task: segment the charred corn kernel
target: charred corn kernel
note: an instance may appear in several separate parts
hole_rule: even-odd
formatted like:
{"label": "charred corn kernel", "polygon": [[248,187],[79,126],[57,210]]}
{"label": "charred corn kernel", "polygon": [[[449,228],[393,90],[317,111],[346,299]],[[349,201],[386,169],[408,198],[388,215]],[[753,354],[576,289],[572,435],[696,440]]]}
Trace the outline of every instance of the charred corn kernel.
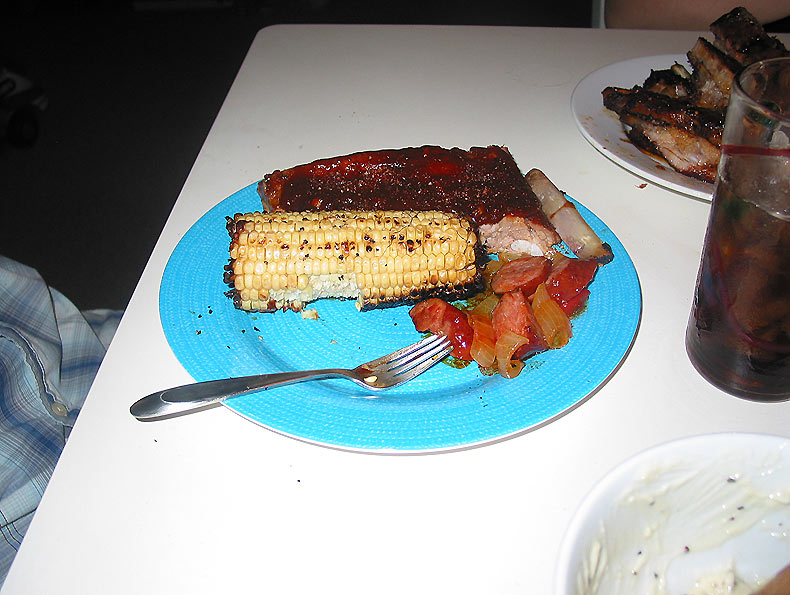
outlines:
{"label": "charred corn kernel", "polygon": [[225,278],[231,289],[228,293],[238,308],[251,311],[271,311],[277,309],[301,310],[305,304],[321,298],[355,299],[360,310],[410,303],[429,297],[456,299],[469,296],[480,290],[481,278],[478,238],[471,224],[463,218],[436,211],[330,211],[326,212],[260,213],[238,214],[228,219],[227,226],[231,240]]}

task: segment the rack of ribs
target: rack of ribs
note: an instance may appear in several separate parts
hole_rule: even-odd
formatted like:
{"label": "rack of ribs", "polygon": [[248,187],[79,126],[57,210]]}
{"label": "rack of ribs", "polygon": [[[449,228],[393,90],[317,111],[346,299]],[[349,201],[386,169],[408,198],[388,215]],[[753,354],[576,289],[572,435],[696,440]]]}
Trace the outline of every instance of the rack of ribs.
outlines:
{"label": "rack of ribs", "polygon": [[259,182],[258,189],[264,209],[268,211],[367,210],[437,210],[456,214],[468,218],[477,227],[482,242],[489,252],[511,252],[537,255],[546,253],[560,238],[507,148],[499,146],[445,149],[435,145],[409,148],[368,151],[324,159],[269,173]]}
{"label": "rack of ribs", "polygon": [[687,55],[691,71],[677,63],[664,70],[652,70],[642,85],[628,89],[612,86],[602,90],[603,106],[617,114],[630,141],[646,152],[662,158],[680,173],[709,182],[714,182],[721,153],[721,138],[732,85],[735,78],[744,67],[758,60],[787,55],[788,51],[778,39],[767,34],[762,26],[746,9],[739,7],[717,19],[710,27],[715,39],[712,43],[701,36]]}
{"label": "rack of ribs", "polygon": [[721,51],[737,60],[743,67],[760,60],[789,55],[788,51],[779,39],[768,34],[763,27],[748,10],[742,7],[737,7],[712,23],[710,29],[715,38],[714,43]]}
{"label": "rack of ribs", "polygon": [[721,151],[721,142],[724,125],[724,112],[696,106],[684,100],[638,88],[630,89],[607,87],[603,92],[604,106],[618,114],[629,140],[646,152],[663,158],[677,171],[708,182],[714,182]]}

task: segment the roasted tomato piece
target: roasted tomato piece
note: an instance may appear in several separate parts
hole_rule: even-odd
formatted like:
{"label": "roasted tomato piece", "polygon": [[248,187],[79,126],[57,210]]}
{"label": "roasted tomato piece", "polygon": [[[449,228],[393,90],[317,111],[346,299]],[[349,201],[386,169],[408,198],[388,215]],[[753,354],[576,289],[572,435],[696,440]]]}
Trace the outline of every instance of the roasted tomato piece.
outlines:
{"label": "roasted tomato piece", "polygon": [[569,316],[581,310],[584,306],[590,294],[590,290],[585,288],[578,293],[575,297],[567,301],[560,301],[555,298],[552,298],[557,302],[564,313]]}
{"label": "roasted tomato piece", "polygon": [[514,290],[501,296],[499,302],[492,312],[492,321],[497,339],[501,337],[507,330],[528,339],[528,343],[520,347],[512,356],[516,359],[523,359],[533,354],[547,349],[547,345],[529,302],[520,290]]}
{"label": "roasted tomato piece", "polygon": [[429,331],[449,338],[453,347],[451,354],[461,360],[472,361],[470,350],[474,335],[472,327],[465,312],[438,298],[431,298],[414,305],[409,312],[417,331],[422,332]]}
{"label": "roasted tomato piece", "polygon": [[546,281],[546,287],[549,294],[560,306],[568,316],[582,308],[589,294],[587,287],[593,280],[599,265],[594,259],[566,258],[554,266]]}
{"label": "roasted tomato piece", "polygon": [[552,268],[551,261],[543,256],[530,256],[510,261],[501,266],[493,276],[491,280],[491,289],[498,294],[503,294],[518,289],[528,296],[532,295],[538,286],[547,280]]}

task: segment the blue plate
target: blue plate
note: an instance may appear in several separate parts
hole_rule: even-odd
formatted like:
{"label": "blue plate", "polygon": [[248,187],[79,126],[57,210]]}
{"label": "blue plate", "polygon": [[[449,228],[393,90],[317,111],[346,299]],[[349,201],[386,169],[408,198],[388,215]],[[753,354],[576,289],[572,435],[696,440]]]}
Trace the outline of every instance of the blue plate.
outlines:
{"label": "blue plate", "polygon": [[[375,394],[342,380],[315,381],[262,391],[228,400],[225,405],[246,418],[279,433],[318,444],[354,450],[409,453],[443,451],[484,444],[540,427],[580,404],[614,372],[633,342],[642,312],[639,281],[631,259],[614,234],[587,209],[576,203],[583,217],[615,253],[614,260],[597,271],[586,310],[572,320],[574,336],[566,347],[531,357],[521,374],[512,380],[482,374],[475,364],[460,369],[441,363],[408,384]],[[229,237],[225,225],[225,216],[262,209],[255,183],[228,197],[198,220],[177,245],[164,271],[160,292],[160,315],[165,335],[177,358],[196,381],[255,374],[319,368],[352,367],[419,340],[408,313],[408,306],[358,313],[353,301],[321,300],[309,306],[318,311],[318,320],[303,319],[298,312],[253,314],[235,309],[223,281],[223,268],[228,262]]]}

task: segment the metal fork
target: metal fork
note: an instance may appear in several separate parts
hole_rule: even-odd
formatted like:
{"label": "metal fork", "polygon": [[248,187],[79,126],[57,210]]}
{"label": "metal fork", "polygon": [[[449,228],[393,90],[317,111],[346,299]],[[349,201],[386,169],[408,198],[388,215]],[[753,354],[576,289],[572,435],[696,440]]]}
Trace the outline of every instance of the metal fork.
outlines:
{"label": "metal fork", "polygon": [[365,388],[376,391],[397,386],[414,378],[447,356],[452,351],[449,339],[436,335],[431,335],[414,344],[351,369],[328,369],[294,372],[275,373],[207,381],[189,384],[153,393],[135,402],[130,408],[131,414],[141,421],[181,413],[219,403],[224,400],[258,390],[311,380],[331,378],[346,378]]}

